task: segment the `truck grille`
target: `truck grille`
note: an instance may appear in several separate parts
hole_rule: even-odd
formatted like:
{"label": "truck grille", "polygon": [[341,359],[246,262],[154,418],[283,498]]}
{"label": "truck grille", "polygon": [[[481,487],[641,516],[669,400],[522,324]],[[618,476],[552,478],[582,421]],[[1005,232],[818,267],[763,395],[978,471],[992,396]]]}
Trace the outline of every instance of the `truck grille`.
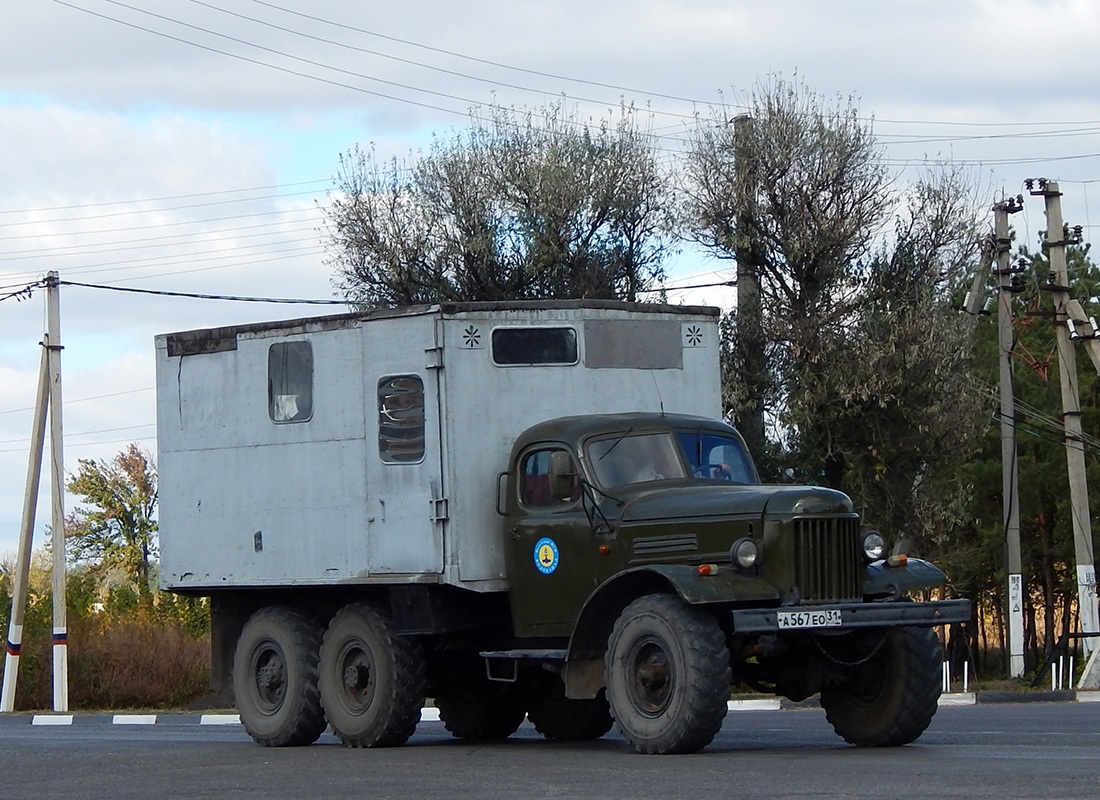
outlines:
{"label": "truck grille", "polygon": [[861,576],[862,561],[859,551],[859,518],[829,518],[825,519],[794,519],[795,577],[803,602],[833,601],[859,599],[862,595]]}

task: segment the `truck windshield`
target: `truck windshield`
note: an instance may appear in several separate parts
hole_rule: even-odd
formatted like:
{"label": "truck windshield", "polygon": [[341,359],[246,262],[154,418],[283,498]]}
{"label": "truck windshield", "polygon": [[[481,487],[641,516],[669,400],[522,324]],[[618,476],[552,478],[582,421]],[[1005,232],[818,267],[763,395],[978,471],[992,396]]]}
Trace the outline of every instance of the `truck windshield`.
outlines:
{"label": "truck windshield", "polygon": [[755,483],[756,480],[752,466],[739,440],[719,434],[698,432],[686,432],[680,431],[677,435],[683,454],[691,468],[693,477],[698,480],[719,480],[747,484]]}
{"label": "truck windshield", "polygon": [[596,440],[587,445],[587,454],[600,484],[606,488],[666,479],[685,478],[686,473],[672,436],[668,433],[628,433],[623,435]]}

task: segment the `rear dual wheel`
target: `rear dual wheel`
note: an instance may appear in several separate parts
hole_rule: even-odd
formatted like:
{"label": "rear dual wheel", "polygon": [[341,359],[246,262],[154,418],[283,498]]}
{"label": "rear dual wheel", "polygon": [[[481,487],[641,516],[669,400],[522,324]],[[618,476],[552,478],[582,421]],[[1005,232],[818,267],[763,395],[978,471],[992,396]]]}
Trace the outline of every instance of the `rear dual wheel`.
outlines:
{"label": "rear dual wheel", "polygon": [[419,721],[425,686],[425,664],[420,648],[415,642],[396,633],[390,621],[382,612],[366,603],[354,603],[342,608],[331,621],[320,649],[319,682],[321,705],[334,732],[347,747],[383,747],[403,744],[413,733]]}
{"label": "rear dual wheel", "polygon": [[290,607],[272,606],[260,609],[246,622],[238,639],[233,666],[233,690],[241,721],[249,735],[260,745],[275,747],[308,745],[316,740],[325,729],[325,718],[321,707],[318,686],[318,662],[322,625],[314,616]]}

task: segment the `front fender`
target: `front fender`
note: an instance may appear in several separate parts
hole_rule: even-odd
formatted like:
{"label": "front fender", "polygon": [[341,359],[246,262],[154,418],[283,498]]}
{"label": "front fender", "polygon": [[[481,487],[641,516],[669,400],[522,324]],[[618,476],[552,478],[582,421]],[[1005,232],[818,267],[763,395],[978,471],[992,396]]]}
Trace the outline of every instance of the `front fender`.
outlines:
{"label": "front fender", "polygon": [[885,561],[877,561],[867,566],[863,585],[864,596],[887,596],[900,597],[912,590],[929,589],[944,585],[947,581],[947,575],[932,563],[922,559],[909,557],[905,566],[889,567]]}
{"label": "front fender", "polygon": [[749,602],[778,601],[781,596],[777,588],[769,582],[756,575],[738,572],[726,566],[720,567],[714,575],[701,575],[695,565],[654,565],[642,568],[661,576],[685,602],[692,605],[734,602]]}
{"label": "front fender", "polygon": [[715,575],[702,576],[693,565],[648,565],[627,570],[612,577],[595,590],[585,602],[569,642],[564,675],[567,696],[571,698],[592,698],[603,686],[604,665],[603,659],[609,637],[615,622],[627,605],[640,596],[656,593],[675,593],[688,604],[695,605],[744,602],[778,604],[780,593],[776,587],[756,575],[747,575],[722,566]]}

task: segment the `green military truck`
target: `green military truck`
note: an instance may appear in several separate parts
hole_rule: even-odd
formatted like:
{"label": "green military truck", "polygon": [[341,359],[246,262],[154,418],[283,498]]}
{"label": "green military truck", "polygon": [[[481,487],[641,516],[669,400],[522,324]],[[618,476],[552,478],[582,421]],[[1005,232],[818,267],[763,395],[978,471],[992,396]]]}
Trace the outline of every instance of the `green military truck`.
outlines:
{"label": "green military truck", "polygon": [[844,739],[859,746],[898,746],[918,738],[937,711],[942,655],[934,627],[971,618],[968,600],[912,601],[910,594],[945,583],[944,573],[927,562],[888,551],[883,535],[863,528],[848,496],[816,487],[762,485],[739,433],[716,419],[719,413],[717,309],[572,300],[558,303],[454,304],[168,334],[157,338],[163,588],[212,598],[213,683],[234,699],[250,737],[267,746],[309,745],[328,727],[349,747],[399,746],[413,734],[428,697],[453,736],[480,741],[508,738],[527,718],[546,739],[592,740],[616,727],[638,753],[686,753],[704,748],[721,728],[732,686],[743,685],[799,701],[818,693],[829,722]]}

